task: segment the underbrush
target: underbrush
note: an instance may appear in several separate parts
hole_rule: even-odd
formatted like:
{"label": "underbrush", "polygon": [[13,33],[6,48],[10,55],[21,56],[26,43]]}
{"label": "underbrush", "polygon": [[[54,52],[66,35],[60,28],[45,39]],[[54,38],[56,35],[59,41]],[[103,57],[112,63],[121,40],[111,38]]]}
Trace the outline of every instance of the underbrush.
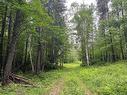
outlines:
{"label": "underbrush", "polygon": [[[43,94],[48,92],[49,90],[57,80],[58,79],[62,77],[62,75],[66,72],[62,70],[52,70],[52,71],[44,73],[42,73],[38,75],[27,74],[27,75],[25,74],[24,76],[28,78],[36,85],[37,85],[37,87],[33,87],[25,85],[19,84],[10,84],[9,86],[5,87],[0,87],[0,95],[43,95]],[[23,77],[23,74],[22,75]]]}
{"label": "underbrush", "polygon": [[98,66],[100,67],[95,66],[88,68],[82,68],[79,73],[78,75],[80,78],[89,88],[90,89],[96,92],[100,95],[127,95],[127,64],[124,62],[118,62],[113,64],[111,64],[113,65],[109,64],[105,66]]}

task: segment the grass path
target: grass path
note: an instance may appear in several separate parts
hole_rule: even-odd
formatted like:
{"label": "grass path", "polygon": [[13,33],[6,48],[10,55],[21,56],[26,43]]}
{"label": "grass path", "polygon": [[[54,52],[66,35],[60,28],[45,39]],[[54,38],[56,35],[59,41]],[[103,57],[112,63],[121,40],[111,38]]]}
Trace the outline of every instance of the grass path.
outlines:
{"label": "grass path", "polygon": [[64,86],[64,90],[62,91],[62,95],[97,95],[95,94],[91,91],[91,90],[86,87],[86,86],[82,81],[79,76],[78,76],[80,71],[79,70],[80,67],[79,64],[75,64],[73,65],[69,64],[65,66],[66,68],[70,69],[70,73],[69,71],[68,74],[67,74]]}
{"label": "grass path", "polygon": [[78,76],[78,69],[76,69],[80,66],[77,64],[77,65],[69,66],[71,65],[66,65],[66,72],[68,69],[68,72],[64,74],[62,78],[57,80],[56,82],[51,88],[48,94],[45,95],[97,95],[95,94],[88,89]]}
{"label": "grass path", "polygon": [[78,81],[78,82],[83,90],[84,90],[84,95],[98,95],[94,93],[89,89],[87,88],[81,80]]}
{"label": "grass path", "polygon": [[60,95],[60,94],[63,89],[64,81],[65,80],[61,79],[57,81],[50,90],[49,94],[45,94],[48,95]]}

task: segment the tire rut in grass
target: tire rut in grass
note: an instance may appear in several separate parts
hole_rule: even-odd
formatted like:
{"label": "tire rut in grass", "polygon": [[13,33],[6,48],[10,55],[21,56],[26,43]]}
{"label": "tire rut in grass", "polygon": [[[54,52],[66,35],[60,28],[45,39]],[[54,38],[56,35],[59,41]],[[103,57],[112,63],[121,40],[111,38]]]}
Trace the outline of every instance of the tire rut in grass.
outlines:
{"label": "tire rut in grass", "polygon": [[71,73],[70,71],[66,77],[64,88],[61,95],[84,95],[84,91],[80,86],[79,82],[77,81],[79,81],[76,74],[75,70],[72,70]]}
{"label": "tire rut in grass", "polygon": [[62,90],[62,95],[98,95],[94,93],[88,88],[87,87],[83,82],[78,75],[78,72],[77,71],[73,71],[69,73],[68,73],[67,77],[65,81],[65,85],[63,91]]}
{"label": "tire rut in grass", "polygon": [[60,78],[62,79],[60,79],[54,84],[52,88],[51,88],[49,93],[43,95],[60,95],[61,91],[62,93],[64,83],[64,79]]}
{"label": "tire rut in grass", "polygon": [[80,79],[78,82],[80,86],[84,91],[84,95],[98,95],[94,93],[88,88],[86,86]]}
{"label": "tire rut in grass", "polygon": [[78,84],[76,80],[70,79],[71,80],[67,80],[65,83],[65,84],[64,91],[63,89],[62,95],[84,95],[82,90]]}
{"label": "tire rut in grass", "polygon": [[94,93],[88,88],[87,87],[80,78],[78,71],[80,70],[72,69],[72,70],[68,72],[64,75],[63,76],[63,77],[57,80],[48,92],[50,93],[46,94],[43,95],[98,95]]}

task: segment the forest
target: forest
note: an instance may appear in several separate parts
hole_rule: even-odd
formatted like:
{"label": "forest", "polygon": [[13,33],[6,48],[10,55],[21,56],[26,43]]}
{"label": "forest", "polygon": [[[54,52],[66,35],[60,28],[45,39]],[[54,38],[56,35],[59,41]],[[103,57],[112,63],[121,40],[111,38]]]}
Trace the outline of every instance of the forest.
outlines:
{"label": "forest", "polygon": [[79,4],[76,0],[68,7],[70,1],[66,0],[0,0],[0,95],[127,95],[127,32],[127,0],[90,0],[94,3],[86,4],[85,1],[90,2],[87,0],[83,0],[83,2]]}

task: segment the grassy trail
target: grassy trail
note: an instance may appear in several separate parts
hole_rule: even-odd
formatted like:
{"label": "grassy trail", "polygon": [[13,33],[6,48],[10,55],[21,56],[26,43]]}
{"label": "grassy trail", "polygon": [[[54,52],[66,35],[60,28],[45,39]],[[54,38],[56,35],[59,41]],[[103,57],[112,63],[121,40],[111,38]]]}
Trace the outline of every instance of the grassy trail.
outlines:
{"label": "grassy trail", "polygon": [[38,87],[29,87],[22,85],[16,84],[12,84],[7,87],[0,87],[0,95],[127,95],[127,66],[126,62],[119,62],[111,65],[109,64],[105,66],[100,66],[84,67],[80,67],[80,65],[78,64],[68,64],[64,65],[64,68],[59,70],[54,70],[49,72],[43,73],[37,76],[35,75],[26,75],[25,73],[25,76],[32,80],[32,81],[38,85]]}
{"label": "grassy trail", "polygon": [[69,72],[64,73],[62,77],[56,81],[56,82],[51,89],[51,90],[48,91],[50,92],[44,95],[97,95],[95,94],[94,93],[89,90],[91,89],[86,88],[85,84],[84,84],[80,78],[78,77],[79,71],[79,64],[69,64],[64,66],[67,68],[63,70],[67,71]]}
{"label": "grassy trail", "polygon": [[78,77],[81,68],[80,68],[79,64],[67,64],[69,65],[65,65],[65,66],[69,71],[66,75],[65,81],[64,88],[61,94],[62,95],[96,95],[94,93],[90,91],[90,88],[89,90],[80,78],[79,75]]}

